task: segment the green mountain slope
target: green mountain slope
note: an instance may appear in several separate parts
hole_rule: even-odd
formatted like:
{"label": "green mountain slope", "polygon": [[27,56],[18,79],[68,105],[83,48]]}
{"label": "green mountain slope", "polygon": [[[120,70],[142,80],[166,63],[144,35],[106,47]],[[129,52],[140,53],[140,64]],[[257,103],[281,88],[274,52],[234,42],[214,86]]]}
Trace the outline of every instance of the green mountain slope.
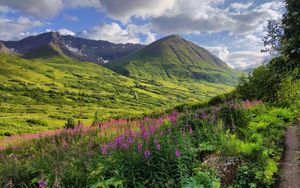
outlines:
{"label": "green mountain slope", "polygon": [[106,65],[109,68],[123,75],[138,78],[142,78],[150,80],[152,79],[157,80],[157,79],[166,80],[204,80],[209,82],[222,83],[228,83],[232,84],[236,82],[239,72],[234,70],[229,67],[222,61],[205,49],[200,47],[195,44],[184,39],[177,35],[172,35],[161,39],[147,46],[133,54]]}
{"label": "green mountain slope", "polygon": [[162,80],[142,81],[122,76],[108,69],[93,63],[75,61],[63,56],[57,54],[54,48],[45,48],[52,52],[38,59],[23,59],[17,56],[0,53],[0,136],[14,134],[35,132],[62,127],[66,121],[67,118],[72,117],[85,123],[90,124],[96,111],[99,111],[100,117],[103,119],[123,117],[130,117],[165,109],[181,103],[191,103],[205,100],[208,98],[221,93],[227,92],[233,88],[225,85],[202,82],[181,82],[166,80]]}

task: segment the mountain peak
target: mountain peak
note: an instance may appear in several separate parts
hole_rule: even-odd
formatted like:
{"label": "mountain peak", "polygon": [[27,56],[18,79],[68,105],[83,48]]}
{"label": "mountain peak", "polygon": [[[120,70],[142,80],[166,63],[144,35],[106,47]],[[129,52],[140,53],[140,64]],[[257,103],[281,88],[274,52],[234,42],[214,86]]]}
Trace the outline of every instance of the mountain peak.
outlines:
{"label": "mountain peak", "polygon": [[174,80],[203,80],[217,83],[221,82],[226,83],[235,83],[237,75],[228,65],[205,49],[185,39],[178,35],[171,35],[160,39],[146,46],[140,50],[115,62],[108,64],[107,67],[126,76],[148,79],[161,79],[166,80],[170,79]]}
{"label": "mountain peak", "polygon": [[177,34],[171,34],[173,35],[169,35],[162,38],[162,39],[166,40],[167,39],[181,39],[182,40],[183,39],[184,41],[184,38]]}
{"label": "mountain peak", "polygon": [[45,35],[49,35],[53,38],[57,38],[61,37],[61,34],[59,32],[55,32],[51,31],[52,32],[44,33]]}
{"label": "mountain peak", "polygon": [[30,58],[41,57],[41,54],[48,56],[50,55],[64,55],[71,58],[81,61],[88,61],[96,63],[105,63],[119,58],[137,50],[143,47],[143,45],[137,44],[116,44],[106,41],[99,41],[80,38],[69,35],[62,35],[58,32],[51,31],[34,36],[27,37],[19,41],[3,41],[3,44],[8,48],[26,57]]}
{"label": "mountain peak", "polygon": [[170,42],[174,42],[185,41],[185,39],[179,35],[177,34],[171,34],[173,35],[169,35],[162,38],[154,42],[155,44],[155,42],[158,43]]}

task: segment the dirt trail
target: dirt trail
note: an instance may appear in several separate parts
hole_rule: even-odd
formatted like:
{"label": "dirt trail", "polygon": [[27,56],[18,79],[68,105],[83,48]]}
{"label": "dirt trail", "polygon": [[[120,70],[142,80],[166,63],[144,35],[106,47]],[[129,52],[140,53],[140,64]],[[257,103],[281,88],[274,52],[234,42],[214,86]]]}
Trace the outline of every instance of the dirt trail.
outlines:
{"label": "dirt trail", "polygon": [[300,121],[299,121],[295,124],[297,125],[290,126],[287,130],[285,137],[285,150],[284,157],[281,164],[281,171],[280,175],[279,188],[300,188],[300,169],[299,162],[298,158],[300,157],[299,148],[300,150],[300,142],[298,134],[298,130],[297,130],[300,125]]}

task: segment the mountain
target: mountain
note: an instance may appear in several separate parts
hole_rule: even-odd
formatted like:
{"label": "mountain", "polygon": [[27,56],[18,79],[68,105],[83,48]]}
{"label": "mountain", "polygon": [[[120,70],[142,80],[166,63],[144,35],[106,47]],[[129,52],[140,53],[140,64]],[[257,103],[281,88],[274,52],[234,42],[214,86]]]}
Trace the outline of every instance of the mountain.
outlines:
{"label": "mountain", "polygon": [[178,104],[187,103],[193,103],[203,101],[213,96],[230,91],[232,87],[222,84],[216,84],[204,82],[195,82],[191,83],[170,81],[156,81],[155,83],[133,79],[118,74],[102,66],[89,62],[79,62],[59,53],[55,55],[56,52],[54,48],[48,48],[53,54],[48,58],[28,59],[24,59],[17,55],[0,53],[0,110],[0,137],[7,134],[15,134],[36,132],[63,127],[67,118],[72,117],[87,124],[91,124],[96,111],[98,111],[102,119],[126,117],[135,117],[152,112],[159,112],[164,109],[171,108]]}
{"label": "mountain", "polygon": [[116,72],[126,76],[137,78],[141,78],[150,80],[154,79],[155,80],[159,79],[166,80],[204,80],[209,82],[222,83],[235,83],[239,74],[239,72],[232,69],[225,63],[205,49],[191,42],[184,39],[178,35],[171,35],[154,42],[135,52],[115,61],[105,65],[107,67]]}
{"label": "mountain", "polygon": [[76,60],[93,62],[101,64],[110,61],[115,60],[139,49],[143,47],[143,45],[137,44],[115,44],[107,41],[97,40],[92,40],[74,37],[69,35],[61,35],[57,32],[48,32],[35,36],[31,36],[26,38],[19,41],[0,41],[8,48],[22,55],[26,58],[46,57],[53,55],[62,54],[68,57],[70,57]]}
{"label": "mountain", "polygon": [[11,54],[14,53],[1,42],[0,43],[0,53],[9,54]]}

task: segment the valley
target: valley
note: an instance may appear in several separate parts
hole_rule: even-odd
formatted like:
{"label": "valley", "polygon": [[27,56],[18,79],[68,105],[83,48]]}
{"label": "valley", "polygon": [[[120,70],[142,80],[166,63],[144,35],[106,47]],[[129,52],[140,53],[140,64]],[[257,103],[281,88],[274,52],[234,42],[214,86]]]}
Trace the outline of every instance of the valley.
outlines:
{"label": "valley", "polygon": [[167,109],[173,108],[177,105],[204,101],[213,96],[230,91],[233,87],[229,85],[214,83],[210,83],[206,81],[176,81],[160,79],[153,80],[143,79],[136,79],[125,77],[99,65],[93,63],[76,61],[60,54],[51,54],[46,58],[42,58],[24,59],[16,55],[2,54],[0,56],[1,111],[0,114],[1,123],[0,137],[24,133],[35,133],[51,129],[55,129],[63,127],[67,119],[71,117],[88,125],[93,123],[94,115],[98,110],[102,120],[108,120],[112,118],[137,118],[148,114],[162,112]]}

